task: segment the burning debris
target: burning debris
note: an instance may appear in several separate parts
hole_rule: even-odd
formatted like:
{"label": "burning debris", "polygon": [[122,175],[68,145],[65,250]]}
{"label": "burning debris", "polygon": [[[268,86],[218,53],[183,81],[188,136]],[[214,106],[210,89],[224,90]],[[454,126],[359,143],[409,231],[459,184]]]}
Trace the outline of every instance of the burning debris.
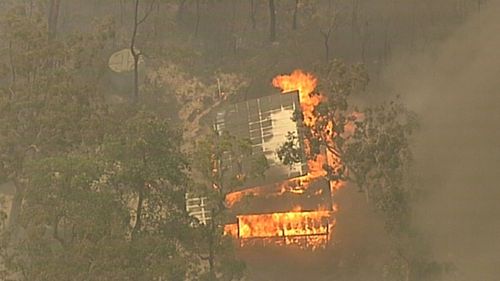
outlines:
{"label": "burning debris", "polygon": [[[239,239],[241,246],[257,243],[294,246],[302,248],[315,249],[325,247],[330,239],[335,225],[334,213],[337,209],[333,202],[333,192],[343,184],[339,182],[328,182],[325,178],[327,172],[323,167],[328,164],[340,163],[340,159],[333,155],[325,152],[318,155],[312,155],[311,143],[300,133],[312,128],[316,122],[314,110],[326,97],[314,91],[318,81],[313,75],[297,70],[290,75],[281,75],[273,78],[272,85],[282,90],[282,95],[262,98],[267,100],[263,103],[260,98],[255,101],[249,101],[244,105],[236,105],[232,108],[218,114],[216,122],[217,131],[227,130],[231,133],[231,127],[238,133],[242,132],[241,124],[234,125],[234,120],[230,120],[230,113],[243,112],[247,115],[248,129],[253,148],[260,149],[271,163],[272,168],[267,183],[253,183],[226,196],[226,205],[235,218],[235,223],[227,224],[224,229],[225,233]],[[300,141],[299,145],[305,157],[302,165],[286,166],[276,156],[276,151],[290,133],[297,134]],[[269,107],[273,98],[278,100],[286,97],[291,98],[292,103],[287,106]],[[294,118],[298,110],[303,118]],[[281,171],[281,177],[275,177]],[[252,104],[257,105],[253,109]]]}
{"label": "burning debris", "polygon": [[315,249],[323,246],[327,244],[332,230],[334,226],[334,222],[331,218],[333,211],[326,210],[316,211],[303,211],[299,209],[290,212],[249,215],[241,215],[237,216],[237,224],[226,225],[225,232],[231,235],[240,238],[240,245],[252,244],[258,241],[264,244],[289,245]]}

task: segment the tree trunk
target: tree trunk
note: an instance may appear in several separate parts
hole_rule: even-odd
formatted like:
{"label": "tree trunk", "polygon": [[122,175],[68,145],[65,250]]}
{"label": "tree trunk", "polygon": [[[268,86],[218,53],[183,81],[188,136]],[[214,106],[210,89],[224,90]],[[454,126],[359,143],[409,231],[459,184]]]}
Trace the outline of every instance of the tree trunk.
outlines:
{"label": "tree trunk", "polygon": [[361,60],[363,64],[366,64],[366,43],[367,43],[365,38],[362,38],[361,47]]}
{"label": "tree trunk", "polygon": [[328,32],[325,32],[321,31],[322,36],[323,36],[325,52],[325,59],[327,63],[328,63],[330,56],[330,47],[329,45],[331,30],[328,30]]}
{"label": "tree trunk", "polygon": [[130,49],[134,62],[134,90],[133,101],[134,103],[138,102],[139,96],[139,78],[138,67],[141,55],[141,52],[137,51],[135,47],[136,39],[138,28],[148,17],[154,8],[155,0],[151,0],[149,8],[144,15],[140,20],[138,16],[139,10],[139,4],[140,0],[136,0],[134,10],[134,20],[133,31],[130,45]]}
{"label": "tree trunk", "polygon": [[389,21],[387,20],[385,24],[384,41],[384,46],[383,53],[384,63],[387,64],[391,54],[391,43],[389,37]]}
{"label": "tree trunk", "polygon": [[330,59],[330,45],[329,45],[332,32],[336,31],[337,25],[337,13],[335,9],[335,5],[334,1],[329,1],[328,4],[328,17],[329,21],[327,26],[325,28],[321,27],[320,28],[320,32],[323,37],[323,41],[325,52],[325,57],[326,63],[328,63]]}
{"label": "tree trunk", "polygon": [[255,30],[256,28],[256,9],[255,2],[254,0],[250,0],[249,2],[250,6],[250,17],[252,24],[252,29]]}
{"label": "tree trunk", "polygon": [[177,17],[176,15],[177,21],[183,20],[182,19],[182,18],[184,10],[185,4],[187,0],[181,0],[177,11]]}
{"label": "tree trunk", "polygon": [[134,76],[134,84],[133,101],[135,104],[138,100],[139,96],[139,84],[138,71],[138,67],[140,56],[141,54],[136,50],[135,46],[137,33],[139,24],[140,24],[138,17],[139,9],[139,4],[140,0],[136,0],[135,2],[134,11],[134,20],[133,31],[131,40],[130,49],[134,62],[134,70],[133,68]]}
{"label": "tree trunk", "polygon": [[8,51],[9,61],[11,76],[11,81],[9,87],[9,100],[13,98],[15,94],[16,88],[16,81],[17,77],[16,72],[16,68],[14,64],[13,56],[12,51],[13,46],[12,45],[12,41],[9,42],[9,47]]}
{"label": "tree trunk", "polygon": [[365,22],[365,24],[361,32],[361,43],[360,41],[361,47],[361,59],[364,64],[366,64],[366,46],[368,42],[368,22]]}
{"label": "tree trunk", "polygon": [[156,5],[156,14],[153,27],[154,29],[154,34],[157,39],[158,35],[158,32],[159,20],[161,17],[160,10],[161,10],[160,6],[161,2],[159,0]]}
{"label": "tree trunk", "polygon": [[456,0],[455,5],[455,9],[457,16],[461,22],[462,21],[465,19],[465,5],[464,0]]}
{"label": "tree trunk", "polygon": [[196,0],[196,18],[195,31],[194,36],[197,37],[198,37],[199,28],[200,20],[200,0]]}
{"label": "tree trunk", "polygon": [[135,43],[137,34],[138,26],[138,16],[139,0],[135,0],[134,15],[134,21],[133,32],[131,41],[130,50],[134,60],[134,88],[133,99],[134,103],[138,101],[139,92],[138,77],[138,63],[140,54],[136,52]]}
{"label": "tree trunk", "polygon": [[141,228],[142,224],[142,213],[144,196],[142,188],[138,193],[138,200],[136,208],[136,219],[132,232],[132,240],[135,240]]}
{"label": "tree trunk", "polygon": [[299,3],[300,0],[296,0],[295,3],[294,11],[293,16],[292,29],[295,30],[297,29],[297,18]]}
{"label": "tree trunk", "polygon": [[134,61],[134,99],[133,97],[134,103],[138,102],[139,98],[139,73],[138,67],[140,56],[140,54],[135,51],[132,52],[132,53]]}
{"label": "tree trunk", "polygon": [[276,41],[276,15],[275,4],[274,0],[269,0],[269,4],[270,20],[270,41],[272,42]]}
{"label": "tree trunk", "polygon": [[34,3],[34,1],[32,0],[30,0],[29,11],[29,17],[31,18],[33,13]]}
{"label": "tree trunk", "polygon": [[[417,48],[417,44],[416,43],[418,36],[419,23],[417,19],[418,15],[417,14],[418,5],[420,4],[420,0],[414,0],[412,3],[413,7],[412,8],[414,11],[411,16],[411,32],[409,40],[410,51],[415,52]],[[423,25],[422,28],[424,28]]]}
{"label": "tree trunk", "polygon": [[232,10],[231,29],[231,35],[232,33],[231,40],[232,38],[231,45],[233,54],[236,55],[239,47],[239,36],[237,30],[238,30],[237,25],[237,1],[233,1],[232,4]]}
{"label": "tree trunk", "polygon": [[54,214],[53,221],[53,232],[52,234],[53,238],[57,240],[63,247],[66,246],[65,236],[63,232],[62,238],[59,231],[59,222],[61,218],[62,217],[58,214]]}
{"label": "tree trunk", "polygon": [[49,40],[52,40],[56,38],[57,30],[57,26],[59,14],[60,6],[60,0],[50,0],[50,5],[48,19],[48,32]]}
{"label": "tree trunk", "polygon": [[352,4],[351,21],[351,32],[352,40],[354,40],[355,36],[355,34],[358,34],[358,19],[359,1],[357,0],[352,0]]}
{"label": "tree trunk", "polygon": [[119,0],[120,6],[120,26],[124,25],[123,24],[124,14],[125,13],[124,8],[124,0]]}
{"label": "tree trunk", "polygon": [[210,229],[209,246],[209,258],[208,256],[209,268],[210,276],[214,281],[215,279],[215,239],[216,233],[215,218],[214,220],[215,212],[213,208],[211,211]]}
{"label": "tree trunk", "polygon": [[22,204],[24,196],[24,188],[19,182],[15,181],[14,183],[15,187],[15,192],[11,205],[11,207],[8,219],[7,228],[12,229],[16,227],[21,211]]}

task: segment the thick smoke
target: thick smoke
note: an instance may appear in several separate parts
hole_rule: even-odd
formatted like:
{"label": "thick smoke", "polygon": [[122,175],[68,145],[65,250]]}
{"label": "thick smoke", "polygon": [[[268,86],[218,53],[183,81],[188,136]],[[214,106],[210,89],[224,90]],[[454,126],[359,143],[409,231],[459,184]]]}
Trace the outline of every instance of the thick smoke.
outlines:
{"label": "thick smoke", "polygon": [[499,280],[500,270],[500,83],[500,2],[490,1],[479,14],[473,17],[446,40],[430,52],[416,56],[400,56],[385,73],[386,82],[402,95],[411,107],[420,114],[422,122],[421,131],[416,142],[415,149],[418,176],[425,195],[421,203],[417,205],[417,223],[428,236],[437,258],[454,263],[456,270],[446,280]]}

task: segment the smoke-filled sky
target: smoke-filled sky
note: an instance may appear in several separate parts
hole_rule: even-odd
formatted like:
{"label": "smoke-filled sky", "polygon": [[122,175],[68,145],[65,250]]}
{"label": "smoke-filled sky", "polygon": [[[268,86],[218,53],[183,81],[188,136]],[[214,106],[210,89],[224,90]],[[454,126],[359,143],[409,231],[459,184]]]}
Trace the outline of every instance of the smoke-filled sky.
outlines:
{"label": "smoke-filled sky", "polygon": [[455,264],[457,271],[446,280],[500,280],[500,16],[500,1],[490,1],[480,14],[471,19],[431,52],[416,56],[399,56],[385,74],[386,82],[402,95],[412,108],[421,115],[422,125],[415,147],[417,172],[426,195],[417,207],[417,223],[429,238],[438,258]]}

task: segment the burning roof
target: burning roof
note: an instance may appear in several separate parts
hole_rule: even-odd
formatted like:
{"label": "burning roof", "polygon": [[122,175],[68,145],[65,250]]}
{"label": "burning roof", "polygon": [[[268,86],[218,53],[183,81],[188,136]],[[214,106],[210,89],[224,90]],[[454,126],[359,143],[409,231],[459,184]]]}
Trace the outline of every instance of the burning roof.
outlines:
{"label": "burning roof", "polygon": [[[215,127],[217,132],[221,133],[225,131],[240,139],[247,139],[250,141],[254,155],[260,154],[264,155],[269,165],[269,169],[267,170],[263,179],[252,179],[246,182],[243,188],[245,188],[277,182],[305,175],[308,171],[307,161],[289,166],[282,164],[277,155],[276,151],[286,140],[286,136],[291,133],[301,137],[300,122],[295,121],[294,115],[300,110],[299,93],[295,91],[285,95],[271,95],[227,106],[216,114]],[[250,166],[248,161],[243,163],[244,169]],[[223,161],[226,163],[231,163],[231,161]]]}
{"label": "burning roof", "polygon": [[255,215],[253,214],[237,216],[237,223],[226,225],[225,229],[226,233],[230,233],[231,235],[240,239],[240,245],[253,244],[257,242],[261,242],[261,244],[288,245],[292,245],[307,248],[315,249],[327,244],[332,230],[335,224],[331,219],[333,211],[326,210],[308,211],[297,210],[289,212],[261,214]]}
{"label": "burning roof", "polygon": [[331,192],[327,181],[322,178],[315,179],[305,183],[302,178],[291,179],[262,186],[259,186],[231,193],[226,196],[226,206],[230,207],[230,212],[234,214],[253,213],[285,212],[295,209],[299,207],[303,210],[328,209],[332,208]]}
{"label": "burning roof", "polygon": [[[241,245],[251,244],[256,241],[281,245],[292,245],[313,249],[324,247],[330,239],[335,222],[333,215],[336,209],[332,199],[332,193],[343,183],[339,182],[329,182],[325,179],[326,173],[323,167],[327,163],[340,163],[336,156],[326,153],[312,155],[309,141],[303,137],[300,130],[307,130],[313,127],[316,121],[314,111],[325,97],[315,91],[317,81],[313,75],[297,70],[288,75],[281,75],[273,78],[273,86],[281,89],[283,94],[270,96],[234,105],[218,113],[215,124],[217,131],[226,131],[238,137],[248,137],[251,141],[254,151],[261,152],[271,164],[266,182],[257,183],[251,182],[241,189],[226,196],[226,205],[235,217],[233,222],[225,226],[225,233],[239,239]],[[289,132],[297,134],[306,160],[290,168],[280,163],[276,151],[284,143]],[[302,118],[294,118],[299,112]]]}

